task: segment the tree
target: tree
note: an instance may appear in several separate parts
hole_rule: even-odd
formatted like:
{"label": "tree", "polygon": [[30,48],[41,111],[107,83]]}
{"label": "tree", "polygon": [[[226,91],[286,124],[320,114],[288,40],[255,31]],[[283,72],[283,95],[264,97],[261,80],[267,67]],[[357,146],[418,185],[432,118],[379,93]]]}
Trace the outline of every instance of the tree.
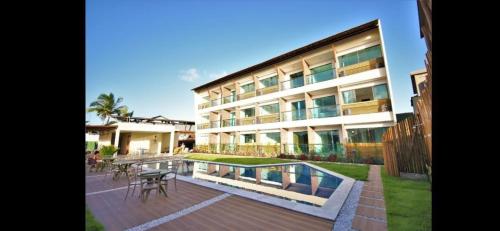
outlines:
{"label": "tree", "polygon": [[120,106],[118,105],[123,101],[123,97],[119,97],[115,100],[113,93],[105,94],[103,93],[98,96],[97,100],[91,103],[90,108],[86,111],[91,112],[96,112],[97,116],[101,118],[102,121],[106,120],[105,125],[110,124],[109,120],[111,116],[120,116],[125,113],[130,114],[134,112],[128,113],[128,107],[124,105]]}

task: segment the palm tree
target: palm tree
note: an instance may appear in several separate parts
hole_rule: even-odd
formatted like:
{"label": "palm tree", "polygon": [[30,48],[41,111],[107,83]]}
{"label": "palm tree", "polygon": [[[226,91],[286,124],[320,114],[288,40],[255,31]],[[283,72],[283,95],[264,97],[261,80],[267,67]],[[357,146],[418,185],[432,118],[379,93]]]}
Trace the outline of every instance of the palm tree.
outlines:
{"label": "palm tree", "polygon": [[110,125],[109,121],[110,117],[114,115],[118,115],[119,116],[123,114],[123,112],[128,113],[128,109],[126,105],[118,106],[123,100],[124,99],[121,97],[117,97],[119,98],[115,100],[113,93],[109,93],[109,95],[103,93],[98,96],[97,101],[95,101],[90,104],[90,108],[86,111],[91,112],[96,112],[98,117],[100,117],[103,121],[106,120],[105,125]]}

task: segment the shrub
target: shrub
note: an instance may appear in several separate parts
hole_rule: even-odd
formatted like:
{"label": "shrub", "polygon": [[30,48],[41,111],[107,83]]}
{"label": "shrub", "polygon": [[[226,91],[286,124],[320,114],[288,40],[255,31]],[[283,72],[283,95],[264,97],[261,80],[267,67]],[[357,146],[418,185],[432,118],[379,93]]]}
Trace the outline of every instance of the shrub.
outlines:
{"label": "shrub", "polygon": [[117,149],[114,145],[110,145],[108,146],[102,146],[100,150],[101,151],[99,151],[102,156],[108,156],[112,155],[116,152],[118,151],[118,147]]}
{"label": "shrub", "polygon": [[303,154],[301,155],[300,155],[298,159],[303,160],[308,160],[308,159],[307,155]]}
{"label": "shrub", "polygon": [[316,161],[321,161],[322,160],[321,156],[314,156],[313,160]]}
{"label": "shrub", "polygon": [[280,153],[278,157],[281,158],[287,158],[287,155],[282,153],[281,154]]}
{"label": "shrub", "polygon": [[337,155],[334,154],[330,154],[327,159],[328,161],[335,162],[337,161]]}

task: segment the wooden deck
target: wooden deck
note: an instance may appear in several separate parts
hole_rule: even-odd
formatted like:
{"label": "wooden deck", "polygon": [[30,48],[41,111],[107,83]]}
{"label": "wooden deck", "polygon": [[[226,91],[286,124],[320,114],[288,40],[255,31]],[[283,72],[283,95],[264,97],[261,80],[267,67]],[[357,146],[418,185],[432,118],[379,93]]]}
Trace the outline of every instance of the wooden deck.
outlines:
{"label": "wooden deck", "polygon": [[[177,181],[177,193],[174,189],[173,184],[169,184],[168,193],[168,198],[161,195],[157,196],[153,192],[145,204],[137,198],[137,189],[133,197],[129,196],[125,202],[124,197],[127,189],[118,189],[128,184],[123,176],[118,182],[112,181],[110,175],[106,180],[92,172],[86,176],[86,193],[100,192],[95,194],[86,195],[86,203],[96,218],[105,226],[107,231],[123,230],[144,224],[153,220],[164,217],[213,198],[224,193],[219,191],[181,181]],[[169,221],[153,228],[151,230],[275,230],[332,230],[333,222],[331,221],[240,197],[233,195],[188,214]]]}

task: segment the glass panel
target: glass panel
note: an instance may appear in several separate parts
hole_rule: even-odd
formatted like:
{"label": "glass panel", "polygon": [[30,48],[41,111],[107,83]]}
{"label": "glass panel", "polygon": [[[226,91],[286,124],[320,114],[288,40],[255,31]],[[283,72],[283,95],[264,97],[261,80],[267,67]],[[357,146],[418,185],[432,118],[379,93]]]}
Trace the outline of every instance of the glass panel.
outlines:
{"label": "glass panel", "polygon": [[341,67],[343,67],[355,64],[358,62],[357,52],[353,52],[339,57],[340,68]]}
{"label": "glass panel", "polygon": [[255,85],[254,83],[250,83],[248,84],[242,85],[240,86],[243,91],[242,93],[254,91],[255,89]]}
{"label": "glass panel", "polygon": [[320,138],[320,142],[316,147],[316,153],[325,156],[335,152],[335,150],[337,150],[340,141],[339,137],[338,132],[337,130],[331,130],[329,131],[318,131],[317,133]]}
{"label": "glass panel", "polygon": [[313,102],[314,107],[318,107],[327,106],[335,105],[335,97],[333,94],[332,96],[328,96],[320,98],[314,99]]}
{"label": "glass panel", "polygon": [[290,75],[290,80],[291,88],[294,88],[304,86],[304,83],[303,72],[299,72]]}
{"label": "glass panel", "polygon": [[380,45],[376,45],[362,50],[360,51],[358,51],[359,61],[360,62],[373,59],[380,57],[382,57],[382,54]]}
{"label": "glass panel", "polygon": [[354,143],[378,143],[382,142],[382,137],[384,133],[387,129],[387,127],[382,127],[380,128],[371,128],[351,129],[347,129],[348,136],[349,142]]}
{"label": "glass panel", "polygon": [[342,92],[343,96],[344,104],[354,103],[356,102],[356,98],[354,90],[348,90],[350,91],[346,91]]}
{"label": "glass panel", "polygon": [[242,135],[243,139],[243,143],[255,143],[255,134],[244,134]]}
{"label": "glass panel", "polygon": [[261,115],[272,114],[279,113],[279,103],[275,103],[277,104],[273,104],[262,106],[261,107]]}
{"label": "glass panel", "polygon": [[261,80],[260,81],[263,86],[264,87],[268,87],[272,86],[277,85],[278,81],[277,75],[272,77]]}
{"label": "glass panel", "polygon": [[369,101],[373,100],[373,92],[371,87],[369,87],[367,88],[355,89],[356,101],[356,102],[360,102]]}
{"label": "glass panel", "polygon": [[266,183],[270,183],[274,184],[279,183],[281,183],[276,185],[281,185],[282,179],[281,167],[268,167],[266,168],[261,168],[261,180],[266,181],[272,181],[270,182],[263,182]]}
{"label": "glass panel", "polygon": [[307,154],[308,152],[308,136],[307,131],[303,131],[305,132],[294,132],[293,135],[294,153],[295,154]]}
{"label": "glass panel", "polygon": [[315,83],[325,81],[331,79],[333,79],[333,71],[332,64],[330,63],[328,64],[313,68],[311,70],[312,75],[310,81],[312,82],[310,83]]}
{"label": "glass panel", "polygon": [[373,87],[373,91],[374,99],[385,99],[389,98],[388,95],[387,84],[381,84],[383,85],[378,85]]}
{"label": "glass panel", "polygon": [[305,104],[305,100],[301,101],[299,101],[291,103],[292,107],[292,120],[301,120],[306,118]]}
{"label": "glass panel", "polygon": [[255,108],[246,108],[248,109],[243,109],[244,116],[245,118],[247,117],[251,117],[255,116]]}
{"label": "glass panel", "polygon": [[275,144],[280,143],[280,133],[278,132],[274,133],[263,133],[262,136],[263,134],[262,144]]}

